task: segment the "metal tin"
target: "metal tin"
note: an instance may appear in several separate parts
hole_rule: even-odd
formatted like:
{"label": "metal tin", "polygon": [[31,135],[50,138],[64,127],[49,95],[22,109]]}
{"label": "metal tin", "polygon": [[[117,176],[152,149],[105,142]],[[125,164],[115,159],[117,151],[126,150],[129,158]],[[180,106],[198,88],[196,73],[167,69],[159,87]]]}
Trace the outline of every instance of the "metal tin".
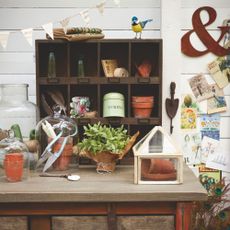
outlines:
{"label": "metal tin", "polygon": [[103,100],[103,117],[125,117],[125,112],[124,97],[121,93],[113,92],[112,92],[104,95]]}

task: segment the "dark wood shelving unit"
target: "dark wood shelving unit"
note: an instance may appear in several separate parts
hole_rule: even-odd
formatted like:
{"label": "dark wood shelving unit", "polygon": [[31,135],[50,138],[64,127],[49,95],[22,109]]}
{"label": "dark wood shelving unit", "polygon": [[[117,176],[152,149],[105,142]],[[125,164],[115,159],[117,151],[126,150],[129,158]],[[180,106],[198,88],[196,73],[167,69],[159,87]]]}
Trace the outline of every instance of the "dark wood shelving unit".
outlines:
{"label": "dark wood shelving unit", "polygon": [[[162,39],[103,39],[101,40],[92,40],[81,42],[71,42],[60,40],[36,40],[36,76],[37,104],[40,109],[40,114],[41,118],[47,116],[41,106],[41,94],[50,89],[60,90],[64,96],[67,107],[67,113],[70,111],[69,105],[73,96],[89,96],[91,103],[91,110],[98,110],[98,118],[77,118],[75,119],[79,127],[79,136],[82,137],[82,126],[89,123],[93,124],[99,122],[116,126],[123,124],[128,130],[129,134],[134,134],[138,129],[141,133],[138,140],[156,125],[162,125]],[[104,94],[109,92],[119,92],[123,94],[125,98],[125,118],[102,118],[103,104],[103,98]],[[132,96],[154,96],[154,107],[150,118],[137,119],[133,117],[131,105],[131,100]],[[129,73],[129,77],[120,78],[114,77],[111,78],[105,77],[101,62],[102,59],[117,59],[119,67],[123,67],[127,69]],[[135,66],[140,64],[145,59],[149,59],[152,65],[152,70],[149,78],[138,77],[136,74],[137,70]],[[49,52],[54,52],[56,61],[56,78],[52,79],[47,77],[48,69],[48,62]],[[80,56],[84,58],[85,77],[77,77],[77,61]]]}

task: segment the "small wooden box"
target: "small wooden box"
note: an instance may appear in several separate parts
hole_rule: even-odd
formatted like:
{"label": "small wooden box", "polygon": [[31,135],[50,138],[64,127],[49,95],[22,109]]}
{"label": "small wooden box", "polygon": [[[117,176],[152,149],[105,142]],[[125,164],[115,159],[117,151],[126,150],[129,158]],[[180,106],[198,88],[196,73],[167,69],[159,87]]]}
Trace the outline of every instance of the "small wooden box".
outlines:
{"label": "small wooden box", "polygon": [[177,145],[173,141],[169,135],[165,132],[161,126],[156,126],[133,147],[134,157],[134,184],[179,184],[183,182],[183,156],[182,152],[177,149]]}

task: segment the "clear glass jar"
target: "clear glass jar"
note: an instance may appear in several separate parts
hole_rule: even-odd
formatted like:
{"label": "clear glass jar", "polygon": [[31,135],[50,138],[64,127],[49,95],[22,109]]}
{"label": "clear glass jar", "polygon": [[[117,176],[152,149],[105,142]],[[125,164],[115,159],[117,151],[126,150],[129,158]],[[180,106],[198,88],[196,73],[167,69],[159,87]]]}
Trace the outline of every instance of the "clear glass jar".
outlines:
{"label": "clear glass jar", "polygon": [[31,156],[32,154],[28,152],[28,150],[25,144],[16,138],[12,137],[8,137],[0,141],[0,177],[2,181],[14,182],[18,182],[27,179],[29,175],[30,164],[31,160]]}
{"label": "clear glass jar", "polygon": [[[58,171],[62,171],[67,170],[72,162],[73,154],[73,145],[76,141],[77,136],[78,132],[78,127],[74,120],[66,116],[61,114],[61,108],[57,105],[54,109],[53,115],[48,116],[43,119],[37,124],[35,132],[36,139],[39,140],[41,146],[39,155],[40,157],[37,164],[37,170],[40,171],[42,165],[43,172],[49,169],[53,169]],[[75,162],[75,166],[77,166],[78,162]]]}
{"label": "clear glass jar", "polygon": [[37,106],[28,100],[28,84],[0,84],[1,90],[0,113],[0,128],[8,130],[11,129],[11,125],[18,124],[21,130],[22,135],[23,139],[27,139],[29,137],[30,131],[36,127],[37,121],[39,119],[38,110]]}

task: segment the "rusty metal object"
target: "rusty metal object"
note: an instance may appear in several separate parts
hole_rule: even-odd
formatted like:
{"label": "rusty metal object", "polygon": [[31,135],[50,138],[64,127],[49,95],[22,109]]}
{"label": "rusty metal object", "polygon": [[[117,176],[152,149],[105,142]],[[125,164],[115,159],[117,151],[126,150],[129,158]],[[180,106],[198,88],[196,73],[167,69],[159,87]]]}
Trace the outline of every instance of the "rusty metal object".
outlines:
{"label": "rusty metal object", "polygon": [[175,82],[171,82],[170,85],[170,93],[171,97],[166,99],[166,110],[168,117],[169,115],[170,121],[170,134],[172,134],[173,130],[173,128],[172,121],[175,116],[177,112],[179,103],[179,99],[174,99],[175,90],[176,86],[176,83]]}

